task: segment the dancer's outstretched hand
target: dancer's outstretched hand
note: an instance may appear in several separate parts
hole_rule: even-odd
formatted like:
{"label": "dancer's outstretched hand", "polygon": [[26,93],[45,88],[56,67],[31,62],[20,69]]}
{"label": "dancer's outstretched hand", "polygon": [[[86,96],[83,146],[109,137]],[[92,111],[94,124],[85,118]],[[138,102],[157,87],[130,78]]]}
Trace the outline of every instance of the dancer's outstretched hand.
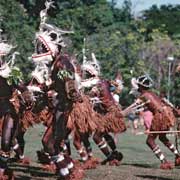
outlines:
{"label": "dancer's outstretched hand", "polygon": [[150,133],[150,129],[147,129],[147,131],[146,129],[144,133],[148,135]]}

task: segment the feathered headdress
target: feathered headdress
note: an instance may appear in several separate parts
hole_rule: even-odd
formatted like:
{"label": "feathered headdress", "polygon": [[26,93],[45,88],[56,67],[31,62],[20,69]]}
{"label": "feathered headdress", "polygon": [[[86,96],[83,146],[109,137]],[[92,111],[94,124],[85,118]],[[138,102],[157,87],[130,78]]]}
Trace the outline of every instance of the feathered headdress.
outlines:
{"label": "feathered headdress", "polygon": [[34,62],[45,62],[47,63],[53,60],[53,56],[54,58],[59,52],[61,48],[66,46],[63,40],[63,39],[62,35],[64,34],[73,33],[73,31],[65,31],[53,25],[46,23],[48,16],[48,11],[51,7],[55,7],[53,5],[54,2],[52,0],[48,0],[45,2],[45,6],[46,8],[41,11],[40,14],[41,22],[40,20],[39,32],[36,33],[36,35],[35,40],[36,38],[35,45],[36,49],[34,50],[36,51],[32,56]]}
{"label": "feathered headdress", "polygon": [[92,76],[99,76],[100,74],[100,66],[98,60],[96,58],[94,53],[91,53],[91,60],[86,60],[86,58],[83,62],[82,66],[82,70],[85,71],[89,72]]}
{"label": "feathered headdress", "polygon": [[0,76],[4,78],[9,78],[9,83],[12,83],[12,79],[14,81],[15,79],[15,81],[21,77],[22,78],[19,68],[18,69],[15,65],[14,67],[15,59],[16,55],[20,55],[18,54],[20,53],[15,51],[11,56],[11,58],[7,63],[4,59],[3,61],[3,57],[7,56],[13,48],[15,48],[16,47],[12,45],[5,42],[7,41],[3,40],[2,36],[1,32],[2,34],[2,29],[0,29],[0,60],[1,58],[0,65]]}

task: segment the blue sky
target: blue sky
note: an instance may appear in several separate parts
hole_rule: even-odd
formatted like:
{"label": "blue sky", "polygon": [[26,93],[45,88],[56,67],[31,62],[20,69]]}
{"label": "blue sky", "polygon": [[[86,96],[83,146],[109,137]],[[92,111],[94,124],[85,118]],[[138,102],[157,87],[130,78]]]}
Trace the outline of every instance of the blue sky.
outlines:
{"label": "blue sky", "polygon": [[[158,5],[159,6],[163,4],[167,4],[165,5],[172,4],[174,5],[179,4],[180,6],[180,0],[131,0],[132,4],[132,9],[133,13],[136,13],[145,9],[147,9],[153,5],[154,4]],[[117,5],[120,6],[123,4],[121,3],[125,0],[117,0]]]}

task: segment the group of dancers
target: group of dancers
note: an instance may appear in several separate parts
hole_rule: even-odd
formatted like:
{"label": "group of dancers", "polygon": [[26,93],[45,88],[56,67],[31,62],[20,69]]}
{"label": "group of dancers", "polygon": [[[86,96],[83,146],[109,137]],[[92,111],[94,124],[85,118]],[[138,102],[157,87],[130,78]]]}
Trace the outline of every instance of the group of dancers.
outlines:
{"label": "group of dancers", "polygon": [[[93,52],[88,59],[85,55],[81,64],[77,61],[76,57],[63,53],[62,48],[67,49],[66,44],[64,43],[62,35],[72,33],[71,31],[64,31],[53,25],[46,23],[47,19],[47,11],[52,5],[52,0],[45,3],[46,8],[40,12],[41,23],[35,37],[35,53],[31,56],[36,69],[32,70],[30,82],[23,82],[20,77],[20,70],[14,64],[14,57],[7,63],[7,56],[14,47],[1,39],[0,46],[0,82],[1,86],[0,91],[1,142],[0,163],[0,179],[13,179],[13,174],[10,170],[9,165],[12,161],[11,152],[14,151],[15,155],[14,159],[19,162],[24,163],[28,163],[28,159],[24,156],[24,145],[25,147],[24,135],[27,129],[35,123],[43,122],[46,127],[42,140],[43,149],[37,152],[39,161],[44,164],[44,168],[54,171],[58,175],[60,179],[80,179],[84,176],[82,168],[78,163],[72,159],[69,137],[70,133],[73,137],[73,143],[81,158],[81,163],[83,163],[83,168],[95,168],[99,161],[93,157],[93,152],[89,139],[92,138],[106,158],[100,164],[119,165],[123,158],[123,154],[117,149],[115,141],[111,134],[121,133],[126,131],[125,117],[131,108],[123,111],[120,105],[118,94],[122,91],[123,86],[122,79],[119,73],[114,80],[106,80],[100,76],[100,66]],[[168,131],[176,122],[176,115],[179,116],[180,112],[150,90],[153,84],[151,77],[144,75],[132,80],[133,91],[136,96],[136,102],[132,105],[142,106],[144,111],[149,110],[152,114],[151,122],[147,129],[147,144],[159,159],[161,162],[160,168],[165,169],[173,169],[173,164],[166,160],[164,155],[155,141],[157,137],[175,154],[175,166],[180,165],[180,155],[176,147],[170,142],[165,133],[151,133],[153,132]]]}

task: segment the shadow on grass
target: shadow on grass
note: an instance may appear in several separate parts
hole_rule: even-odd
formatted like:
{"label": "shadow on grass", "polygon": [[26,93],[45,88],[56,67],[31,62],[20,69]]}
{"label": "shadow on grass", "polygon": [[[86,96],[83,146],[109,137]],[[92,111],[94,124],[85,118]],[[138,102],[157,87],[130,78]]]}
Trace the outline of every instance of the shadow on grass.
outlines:
{"label": "shadow on grass", "polygon": [[[50,172],[45,171],[40,167],[26,165],[18,164],[14,164],[10,166],[10,170],[11,169],[16,172],[21,172],[27,174],[31,175],[29,176],[40,177],[50,177],[55,176],[55,174]],[[29,178],[28,176],[23,177],[25,178],[25,180]]]}
{"label": "shadow on grass", "polygon": [[19,175],[15,177],[15,180],[29,180],[33,178],[27,176],[21,175],[23,176]]}
{"label": "shadow on grass", "polygon": [[180,166],[175,166],[175,169],[180,169]]}
{"label": "shadow on grass", "polygon": [[173,179],[167,178],[155,176],[147,175],[137,175],[135,176],[143,179],[147,179],[148,177],[148,179],[157,180],[175,180]]}
{"label": "shadow on grass", "polygon": [[148,168],[153,168],[153,166],[152,165],[144,164],[130,163],[123,163],[123,165],[133,166],[137,167]]}

